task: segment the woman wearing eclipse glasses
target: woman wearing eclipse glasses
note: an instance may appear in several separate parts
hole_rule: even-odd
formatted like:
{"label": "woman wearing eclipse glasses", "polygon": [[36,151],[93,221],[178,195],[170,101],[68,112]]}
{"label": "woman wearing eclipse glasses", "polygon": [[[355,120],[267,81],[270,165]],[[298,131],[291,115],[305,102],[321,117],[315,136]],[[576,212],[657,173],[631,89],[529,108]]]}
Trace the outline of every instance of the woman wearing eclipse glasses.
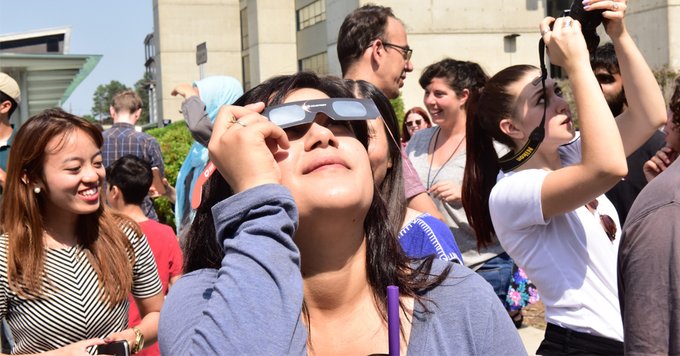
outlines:
{"label": "woman wearing eclipse glasses", "polygon": [[[567,71],[579,115],[581,135],[576,140],[569,106],[556,83],[547,77],[547,72],[528,65],[512,66],[501,71],[489,80],[481,93],[474,93],[471,99],[477,102],[467,122],[467,158],[463,188],[463,200],[468,217],[482,246],[490,242],[494,232],[505,250],[536,285],[541,294],[548,326],[538,354],[623,354],[623,331],[617,291],[617,254],[620,233],[616,210],[603,194],[627,174],[626,155],[632,153],[650,137],[665,120],[664,101],[653,74],[624,26],[625,2],[591,0],[586,7],[587,11],[602,10],[607,34],[614,43],[630,108],[614,119],[589,64],[589,55],[579,22],[568,17],[544,19],[539,26],[552,63]],[[510,147],[511,153],[499,158],[494,147],[494,140]]]}
{"label": "woman wearing eclipse glasses", "polygon": [[[367,354],[387,353],[386,286],[395,284],[400,290],[401,349],[417,354],[472,354],[525,353],[520,338],[499,302],[483,280],[464,267],[433,259],[411,260],[404,255],[388,221],[386,207],[374,185],[367,152],[367,120],[377,117],[377,109],[371,100],[355,99],[341,79],[301,73],[272,78],[246,93],[232,106],[224,108],[215,124],[209,147],[210,156],[220,174],[212,174],[204,190],[205,195],[186,240],[186,273],[171,290],[161,314],[160,343],[163,354],[238,354],[256,351],[262,354]],[[176,328],[180,323],[191,328]]]}

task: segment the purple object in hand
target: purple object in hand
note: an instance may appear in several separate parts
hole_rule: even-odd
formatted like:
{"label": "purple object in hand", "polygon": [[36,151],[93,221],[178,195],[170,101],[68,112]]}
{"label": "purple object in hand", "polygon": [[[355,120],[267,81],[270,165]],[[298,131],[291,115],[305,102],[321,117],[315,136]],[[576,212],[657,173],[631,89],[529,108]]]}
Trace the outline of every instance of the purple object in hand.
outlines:
{"label": "purple object in hand", "polygon": [[400,355],[400,329],[399,306],[399,288],[396,286],[387,286],[387,302],[388,324],[389,356],[396,356]]}

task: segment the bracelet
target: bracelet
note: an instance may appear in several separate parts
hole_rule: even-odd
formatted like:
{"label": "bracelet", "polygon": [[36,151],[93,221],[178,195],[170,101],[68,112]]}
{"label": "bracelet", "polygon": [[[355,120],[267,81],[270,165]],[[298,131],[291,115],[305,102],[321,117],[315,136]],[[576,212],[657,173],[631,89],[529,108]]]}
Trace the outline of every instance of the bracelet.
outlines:
{"label": "bracelet", "polygon": [[142,332],[136,327],[132,327],[132,329],[135,333],[135,345],[133,349],[131,351],[132,354],[135,354],[142,350],[144,346],[144,336]]}

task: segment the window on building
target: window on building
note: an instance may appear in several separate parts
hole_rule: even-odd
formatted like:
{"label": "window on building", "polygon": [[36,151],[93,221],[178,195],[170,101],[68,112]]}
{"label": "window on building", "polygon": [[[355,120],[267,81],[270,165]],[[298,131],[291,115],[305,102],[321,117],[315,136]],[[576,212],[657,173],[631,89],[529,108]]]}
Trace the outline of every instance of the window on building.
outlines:
{"label": "window on building", "polygon": [[328,74],[328,62],[327,53],[323,52],[309,57],[304,58],[298,61],[299,65],[299,70],[304,71],[311,71],[317,74],[322,75]]}
{"label": "window on building", "polygon": [[325,0],[318,0],[302,8],[297,11],[298,31],[302,30],[315,24],[326,20]]}
{"label": "window on building", "polygon": [[244,90],[249,90],[251,87],[250,65],[249,55],[247,54],[242,56],[242,80],[244,88]]}
{"label": "window on building", "polygon": [[241,39],[241,46],[242,50],[248,49],[249,47],[249,40],[248,25],[247,8],[245,8],[240,11],[240,17]]}

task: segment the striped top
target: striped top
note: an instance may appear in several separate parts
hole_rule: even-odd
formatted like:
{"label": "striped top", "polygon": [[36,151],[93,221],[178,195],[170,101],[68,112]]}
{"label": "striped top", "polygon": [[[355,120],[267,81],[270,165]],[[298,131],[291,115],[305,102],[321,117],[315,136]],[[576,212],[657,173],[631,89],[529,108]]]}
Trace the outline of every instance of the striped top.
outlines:
{"label": "striped top", "polygon": [[[97,274],[90,264],[84,249],[79,245],[68,248],[56,249],[46,249],[44,256],[44,267],[46,278],[51,283],[44,283],[42,295],[38,298],[29,300],[20,297],[9,288],[7,263],[8,249],[8,237],[3,234],[0,238],[0,317],[6,317],[16,343],[11,354],[35,353],[53,350],[86,339],[106,336],[111,333],[123,330],[127,327],[129,303],[127,299],[111,308],[100,299]],[[131,242],[136,258],[133,268],[132,295],[142,298],[153,296],[161,292],[161,285],[152,253],[145,236],[134,234],[134,230],[127,228],[125,232]],[[91,354],[95,351],[92,347]]]}

